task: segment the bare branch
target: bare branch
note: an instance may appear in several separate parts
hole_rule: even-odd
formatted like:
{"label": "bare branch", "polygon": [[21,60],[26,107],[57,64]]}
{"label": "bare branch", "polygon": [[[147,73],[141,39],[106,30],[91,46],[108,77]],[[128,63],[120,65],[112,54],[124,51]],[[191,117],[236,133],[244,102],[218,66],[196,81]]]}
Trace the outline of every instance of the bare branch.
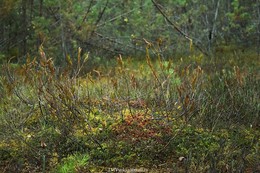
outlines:
{"label": "bare branch", "polygon": [[[191,42],[192,42],[193,39],[180,29],[177,25],[173,23],[161,9],[159,5],[153,0],[152,1],[152,2],[156,8],[163,16],[170,25],[173,26],[174,29],[184,37]],[[205,55],[208,56],[209,56],[208,53],[203,50],[198,44],[194,43],[193,43],[196,48]]]}

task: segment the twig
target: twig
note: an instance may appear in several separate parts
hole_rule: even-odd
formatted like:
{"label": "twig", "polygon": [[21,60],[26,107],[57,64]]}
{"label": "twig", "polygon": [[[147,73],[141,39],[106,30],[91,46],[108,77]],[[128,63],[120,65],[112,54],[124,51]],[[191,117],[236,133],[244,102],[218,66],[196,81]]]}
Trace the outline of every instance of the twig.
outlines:
{"label": "twig", "polygon": [[110,1],[107,0],[106,4],[102,11],[100,12],[97,20],[95,24],[95,26],[97,26],[99,22],[100,22],[105,11],[108,5],[108,2]]}
{"label": "twig", "polygon": [[87,9],[87,11],[84,16],[80,26],[76,29],[79,30],[83,29],[82,28],[83,23],[86,21],[87,17],[90,12],[91,8],[93,4],[93,0],[91,0]]}

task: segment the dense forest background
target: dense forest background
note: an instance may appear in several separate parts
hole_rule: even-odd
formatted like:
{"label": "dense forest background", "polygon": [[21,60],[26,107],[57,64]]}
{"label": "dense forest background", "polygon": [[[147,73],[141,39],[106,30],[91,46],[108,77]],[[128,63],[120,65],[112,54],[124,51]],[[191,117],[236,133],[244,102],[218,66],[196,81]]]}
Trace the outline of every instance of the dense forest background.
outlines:
{"label": "dense forest background", "polygon": [[260,0],[65,0],[0,0],[0,172],[7,173],[39,172],[43,173],[126,172],[153,172],[207,173],[228,172],[253,173],[260,172],[260,16]]}
{"label": "dense forest background", "polygon": [[157,53],[162,53],[166,56],[172,56],[178,54],[186,55],[190,53],[189,46],[190,42],[178,32],[175,27],[176,27],[184,33],[206,54],[213,54],[217,51],[240,49],[240,50],[251,49],[259,52],[260,33],[260,2],[257,0],[246,1],[248,0],[213,0],[209,1],[203,0],[199,1],[195,0],[178,0],[174,1],[160,0],[157,1],[159,7],[172,23],[169,23],[155,6],[151,0],[115,0],[111,1],[83,0],[72,0],[68,1],[52,0],[1,0],[1,7],[0,14],[1,18],[0,35],[0,61],[2,62],[12,57],[14,62],[24,62],[27,54],[35,55],[41,45],[45,47],[48,55],[54,58],[56,63],[60,64],[64,64],[66,56],[76,54],[78,46],[82,48],[84,52],[91,52],[94,61],[98,61],[102,57],[112,57],[119,54],[128,55],[139,55],[145,54],[145,45],[144,38],[157,46]]}

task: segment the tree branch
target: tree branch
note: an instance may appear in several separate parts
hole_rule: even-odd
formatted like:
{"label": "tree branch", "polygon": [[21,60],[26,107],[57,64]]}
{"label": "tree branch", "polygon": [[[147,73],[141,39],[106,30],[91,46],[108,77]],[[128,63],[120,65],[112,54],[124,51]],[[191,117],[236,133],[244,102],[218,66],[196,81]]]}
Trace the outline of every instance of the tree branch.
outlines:
{"label": "tree branch", "polygon": [[[184,32],[175,24],[171,21],[161,9],[158,4],[159,3],[157,3],[153,0],[151,0],[154,5],[156,8],[162,15],[171,26],[173,26],[174,29],[180,34],[184,37],[191,42],[194,40],[190,37]],[[205,55],[208,56],[209,56],[207,52],[202,49],[197,43],[193,43],[196,48]]]}
{"label": "tree branch", "polygon": [[97,26],[99,22],[100,22],[103,15],[108,5],[109,0],[107,0],[107,1],[104,8],[103,9],[99,14],[98,19],[95,24],[95,26]]}

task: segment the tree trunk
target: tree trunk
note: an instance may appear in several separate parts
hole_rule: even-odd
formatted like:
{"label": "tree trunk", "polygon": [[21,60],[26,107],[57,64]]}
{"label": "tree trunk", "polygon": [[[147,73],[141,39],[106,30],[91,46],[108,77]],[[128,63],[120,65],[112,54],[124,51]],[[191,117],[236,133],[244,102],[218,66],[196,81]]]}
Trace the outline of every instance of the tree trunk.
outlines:
{"label": "tree trunk", "polygon": [[220,0],[218,0],[217,3],[214,16],[213,22],[211,28],[209,30],[208,41],[209,39],[208,49],[210,54],[212,52],[211,48],[213,43],[215,39],[216,31],[216,22],[218,17],[218,13],[220,4]]}
{"label": "tree trunk", "polygon": [[258,37],[257,44],[257,47],[256,45],[258,57],[260,60],[260,1],[258,1],[257,9],[258,7],[257,11],[258,15],[258,17],[257,33]]}
{"label": "tree trunk", "polygon": [[40,0],[39,12],[39,16],[42,16],[43,12],[43,0]]}
{"label": "tree trunk", "polygon": [[67,53],[67,51],[65,36],[63,21],[62,10],[62,4],[60,0],[59,2],[59,8],[60,12],[59,13],[60,17],[60,21],[61,33],[60,32],[61,38],[61,43],[62,51],[63,59],[58,63],[62,63],[61,64],[66,61]]}
{"label": "tree trunk", "polygon": [[[22,33],[22,39],[21,50],[22,50],[20,54],[20,56],[22,56],[26,55],[27,51],[27,0],[23,0],[22,3],[22,26],[23,26],[21,31]],[[19,62],[19,59],[18,60]]]}

